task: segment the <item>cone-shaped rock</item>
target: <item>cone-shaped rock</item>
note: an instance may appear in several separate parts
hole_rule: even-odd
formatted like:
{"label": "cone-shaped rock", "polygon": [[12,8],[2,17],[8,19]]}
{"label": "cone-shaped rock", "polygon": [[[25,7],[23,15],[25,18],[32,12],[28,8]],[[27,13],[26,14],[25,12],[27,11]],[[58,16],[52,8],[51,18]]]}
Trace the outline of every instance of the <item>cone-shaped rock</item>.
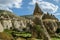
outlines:
{"label": "cone-shaped rock", "polygon": [[35,5],[35,7],[33,15],[42,15],[43,13],[41,9],[38,4],[37,2]]}

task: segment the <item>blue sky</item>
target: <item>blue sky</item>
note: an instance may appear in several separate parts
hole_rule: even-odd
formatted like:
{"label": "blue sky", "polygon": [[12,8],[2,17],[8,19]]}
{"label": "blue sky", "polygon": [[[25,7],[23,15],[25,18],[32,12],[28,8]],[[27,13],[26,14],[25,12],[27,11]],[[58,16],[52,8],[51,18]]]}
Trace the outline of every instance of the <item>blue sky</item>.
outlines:
{"label": "blue sky", "polygon": [[49,13],[55,15],[59,20],[60,18],[60,0],[0,0],[0,9],[3,10],[7,10],[12,12],[16,14],[17,15],[21,15],[19,16],[24,15],[29,15],[33,14],[34,9],[36,1],[37,1],[40,7],[44,12],[44,13],[49,12]]}

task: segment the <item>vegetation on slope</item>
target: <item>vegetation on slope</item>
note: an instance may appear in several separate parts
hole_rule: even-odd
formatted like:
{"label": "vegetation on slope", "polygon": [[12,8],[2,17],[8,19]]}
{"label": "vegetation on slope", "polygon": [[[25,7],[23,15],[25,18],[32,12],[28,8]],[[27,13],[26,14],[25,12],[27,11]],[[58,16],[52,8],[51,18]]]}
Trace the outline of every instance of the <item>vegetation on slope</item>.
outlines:
{"label": "vegetation on slope", "polygon": [[12,35],[7,34],[6,32],[0,32],[0,39],[3,40],[13,40],[13,39]]}

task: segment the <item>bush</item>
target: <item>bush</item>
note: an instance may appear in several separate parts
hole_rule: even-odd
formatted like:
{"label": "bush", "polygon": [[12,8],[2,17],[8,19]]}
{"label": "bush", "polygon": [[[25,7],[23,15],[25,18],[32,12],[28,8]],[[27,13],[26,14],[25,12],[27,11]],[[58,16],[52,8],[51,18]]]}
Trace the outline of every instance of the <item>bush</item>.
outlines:
{"label": "bush", "polygon": [[31,33],[25,32],[24,31],[22,32],[15,31],[11,30],[5,29],[4,33],[5,32],[8,34],[13,36],[14,37],[31,37]]}
{"label": "bush", "polygon": [[35,27],[35,31],[36,30],[39,32],[43,31],[43,30],[40,25],[36,25]]}
{"label": "bush", "polygon": [[11,34],[17,37],[22,37],[26,38],[27,37],[31,37],[31,34],[30,33],[22,32],[14,32]]}

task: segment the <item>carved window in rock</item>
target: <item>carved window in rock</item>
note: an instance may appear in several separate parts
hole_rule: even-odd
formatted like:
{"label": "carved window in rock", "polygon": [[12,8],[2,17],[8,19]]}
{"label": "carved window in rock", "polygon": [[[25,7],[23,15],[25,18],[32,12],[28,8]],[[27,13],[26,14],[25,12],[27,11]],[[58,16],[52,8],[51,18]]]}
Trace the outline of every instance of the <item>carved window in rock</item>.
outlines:
{"label": "carved window in rock", "polygon": [[4,28],[6,29],[10,29],[11,26],[12,28],[12,25],[11,20],[4,20],[3,23]]}

